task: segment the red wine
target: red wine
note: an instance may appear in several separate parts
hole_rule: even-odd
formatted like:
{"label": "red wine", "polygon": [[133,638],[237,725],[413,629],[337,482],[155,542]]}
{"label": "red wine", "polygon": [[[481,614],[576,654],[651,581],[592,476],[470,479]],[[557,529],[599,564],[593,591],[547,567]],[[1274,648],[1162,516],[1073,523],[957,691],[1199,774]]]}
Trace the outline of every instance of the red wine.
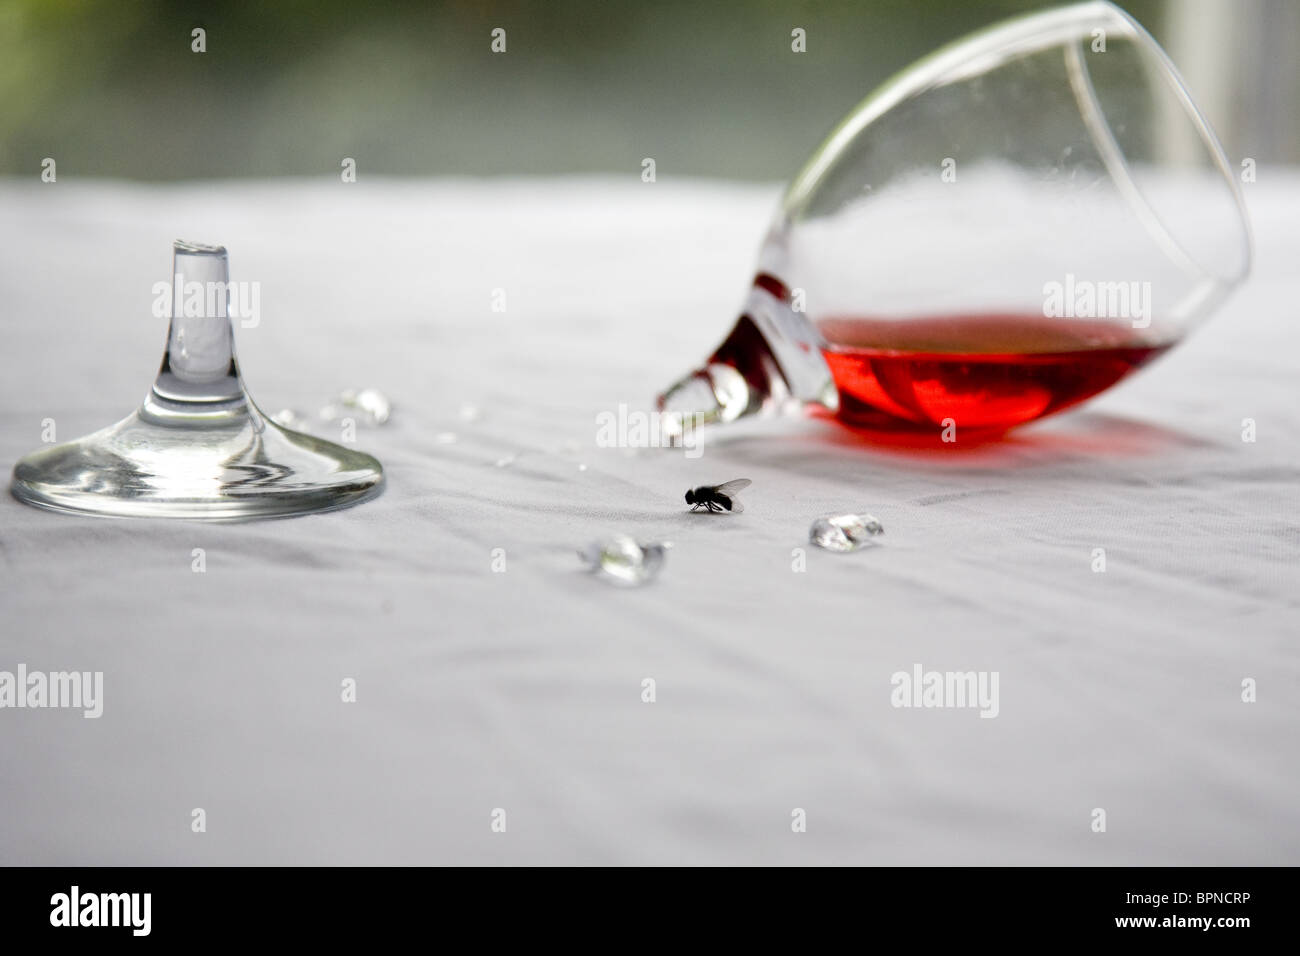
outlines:
{"label": "red wine", "polygon": [[850,425],[879,430],[930,429],[954,422],[958,428],[1006,429],[1068,408],[1104,390],[1167,350],[1172,343],[1153,344],[1129,326],[1115,322],[1046,318],[1040,315],[991,314],[902,320],[863,318],[825,320],[817,324],[827,344],[823,351],[841,396],[838,417]]}

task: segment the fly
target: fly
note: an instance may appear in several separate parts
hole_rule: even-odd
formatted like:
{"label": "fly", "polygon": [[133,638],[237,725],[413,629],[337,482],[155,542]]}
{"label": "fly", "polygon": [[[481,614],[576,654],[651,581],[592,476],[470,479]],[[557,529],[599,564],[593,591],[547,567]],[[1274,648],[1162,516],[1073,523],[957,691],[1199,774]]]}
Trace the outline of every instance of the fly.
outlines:
{"label": "fly", "polygon": [[706,510],[713,513],[728,512],[738,513],[744,510],[742,503],[736,497],[736,493],[752,484],[751,479],[735,479],[716,486],[700,486],[685,492],[685,501],[692,506],[690,511]]}

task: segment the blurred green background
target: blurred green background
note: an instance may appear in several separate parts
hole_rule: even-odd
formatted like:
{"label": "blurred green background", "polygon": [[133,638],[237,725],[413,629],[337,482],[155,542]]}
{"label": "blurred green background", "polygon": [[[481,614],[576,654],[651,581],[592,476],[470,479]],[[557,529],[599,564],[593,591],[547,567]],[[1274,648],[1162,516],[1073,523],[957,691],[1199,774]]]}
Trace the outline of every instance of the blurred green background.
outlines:
{"label": "blurred green background", "polygon": [[[785,180],[841,116],[890,74],[939,44],[1008,15],[1049,5],[1029,0],[828,0],[817,2],[658,0],[651,2],[468,0],[376,4],[338,0],[195,4],[158,0],[0,0],[0,174],[38,177],[43,157],[56,157],[59,177],[108,176],[144,180],[338,174],[342,157],[355,157],[360,175],[544,174],[639,170],[642,157],[655,157],[659,174]],[[1298,0],[1133,0],[1125,6],[1169,48],[1232,155],[1274,162],[1298,159],[1296,44],[1300,31]],[[807,32],[807,53],[791,52],[791,29]],[[507,53],[492,53],[490,32],[506,29]],[[206,53],[191,52],[191,30],[206,29]]]}

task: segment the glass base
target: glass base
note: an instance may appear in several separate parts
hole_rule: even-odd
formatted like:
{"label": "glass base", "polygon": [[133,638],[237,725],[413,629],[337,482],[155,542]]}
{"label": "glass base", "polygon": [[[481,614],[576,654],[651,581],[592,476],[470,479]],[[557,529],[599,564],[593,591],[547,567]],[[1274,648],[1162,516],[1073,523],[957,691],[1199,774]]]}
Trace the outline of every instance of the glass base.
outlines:
{"label": "glass base", "polygon": [[231,520],[288,516],[344,508],[375,496],[383,489],[383,466],[372,456],[278,426],[250,403],[205,421],[202,417],[155,414],[148,403],[123,421],[77,440],[33,452],[15,464],[11,492],[20,501],[49,510],[83,515]]}

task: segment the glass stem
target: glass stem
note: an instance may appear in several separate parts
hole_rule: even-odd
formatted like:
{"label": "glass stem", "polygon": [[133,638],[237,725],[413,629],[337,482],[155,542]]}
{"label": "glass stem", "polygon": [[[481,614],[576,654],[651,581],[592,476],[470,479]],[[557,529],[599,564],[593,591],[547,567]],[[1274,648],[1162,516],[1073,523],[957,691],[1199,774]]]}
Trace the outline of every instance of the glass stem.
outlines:
{"label": "glass stem", "polygon": [[178,423],[244,416],[249,404],[237,367],[229,307],[230,283],[226,248],[177,241],[174,246],[174,264],[171,291],[172,312],[166,349],[160,369],[143,411],[152,418]]}
{"label": "glass stem", "polygon": [[677,381],[657,399],[662,426],[669,435],[681,434],[694,425],[722,423],[794,403],[814,403],[835,410],[839,400],[829,369],[819,351],[819,334],[802,314],[791,309],[789,289],[779,279],[762,271],[755,279],[741,315],[732,331],[703,367]]}

